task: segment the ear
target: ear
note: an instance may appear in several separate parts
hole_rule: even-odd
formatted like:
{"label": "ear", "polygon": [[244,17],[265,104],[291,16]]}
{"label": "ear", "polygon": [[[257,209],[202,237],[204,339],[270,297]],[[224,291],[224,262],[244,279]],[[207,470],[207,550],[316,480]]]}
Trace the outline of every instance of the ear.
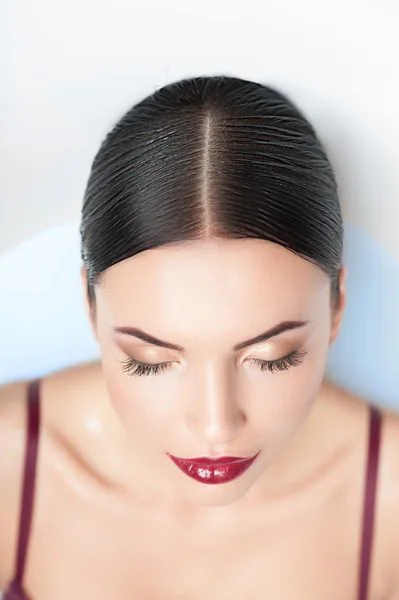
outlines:
{"label": "ear", "polygon": [[347,297],[346,296],[346,289],[345,285],[347,277],[347,270],[345,266],[342,266],[340,270],[339,281],[339,296],[337,300],[337,304],[333,307],[332,312],[331,328],[330,339],[330,345],[334,342],[338,336],[341,328],[343,317],[346,306]]}
{"label": "ear", "polygon": [[81,271],[81,278],[83,289],[83,296],[86,313],[89,319],[92,331],[96,340],[98,341],[96,321],[95,307],[90,300],[88,293],[88,283],[86,267],[82,266]]}

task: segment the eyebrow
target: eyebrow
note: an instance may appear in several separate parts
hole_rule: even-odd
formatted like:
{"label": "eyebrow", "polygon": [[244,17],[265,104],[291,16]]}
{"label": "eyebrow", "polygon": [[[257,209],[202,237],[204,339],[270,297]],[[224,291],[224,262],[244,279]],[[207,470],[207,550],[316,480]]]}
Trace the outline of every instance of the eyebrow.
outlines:
{"label": "eyebrow", "polygon": [[[264,342],[287,331],[301,328],[307,325],[309,321],[283,321],[270,329],[252,338],[237,344],[233,347],[234,352],[258,343]],[[181,352],[185,350],[182,346],[161,340],[140,329],[132,327],[115,327],[114,332],[134,337],[153,345]]]}

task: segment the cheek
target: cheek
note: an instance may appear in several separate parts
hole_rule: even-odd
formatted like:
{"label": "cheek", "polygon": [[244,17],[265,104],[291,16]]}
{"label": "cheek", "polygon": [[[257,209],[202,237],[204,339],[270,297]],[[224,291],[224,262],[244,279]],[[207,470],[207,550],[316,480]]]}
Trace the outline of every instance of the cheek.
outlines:
{"label": "cheek", "polygon": [[157,439],[161,442],[169,430],[168,424],[173,418],[173,403],[165,395],[165,386],[162,376],[144,376],[140,377],[130,376],[124,371],[122,362],[126,359],[126,355],[112,343],[101,343],[101,355],[102,369],[112,405],[126,431],[134,438],[146,441]]}
{"label": "cheek", "polygon": [[251,387],[249,411],[250,422],[253,426],[254,435],[258,438],[263,440],[264,445],[269,447],[271,452],[280,448],[297,432],[307,419],[316,403],[325,372],[328,350],[328,331],[320,333],[319,337],[306,349],[307,353],[300,365],[291,368],[287,371],[272,373],[265,372],[254,375]]}

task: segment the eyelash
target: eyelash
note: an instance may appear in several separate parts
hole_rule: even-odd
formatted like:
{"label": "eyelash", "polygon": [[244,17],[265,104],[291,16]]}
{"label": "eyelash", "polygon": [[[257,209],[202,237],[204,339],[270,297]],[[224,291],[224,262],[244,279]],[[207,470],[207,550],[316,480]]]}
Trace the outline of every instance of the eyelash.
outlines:
{"label": "eyelash", "polygon": [[[248,362],[258,365],[261,371],[268,371],[272,373],[280,371],[287,371],[289,368],[300,365],[306,355],[306,351],[302,353],[295,351],[285,357],[274,361],[268,361],[260,359],[251,358]],[[127,360],[122,361],[122,370],[130,376],[145,376],[158,374],[159,372],[164,370],[174,363],[174,361],[156,364],[146,364],[129,357]]]}

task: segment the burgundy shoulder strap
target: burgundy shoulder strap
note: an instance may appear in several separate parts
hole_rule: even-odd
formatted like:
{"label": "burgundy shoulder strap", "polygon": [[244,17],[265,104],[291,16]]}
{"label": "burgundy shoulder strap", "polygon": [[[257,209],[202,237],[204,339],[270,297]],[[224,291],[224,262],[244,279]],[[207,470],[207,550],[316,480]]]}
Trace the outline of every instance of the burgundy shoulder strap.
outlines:
{"label": "burgundy shoulder strap", "polygon": [[367,467],[365,482],[363,514],[362,531],[362,540],[360,562],[359,589],[358,600],[367,600],[371,561],[371,556],[373,540],[374,523],[377,487],[380,447],[382,414],[377,407],[370,405],[370,416]]}
{"label": "burgundy shoulder strap", "polygon": [[14,581],[22,587],[22,583],[25,566],[28,545],[33,511],[38,449],[39,436],[40,430],[40,408],[39,389],[40,381],[36,380],[29,383],[28,396],[28,417],[24,468],[19,533],[17,553],[16,571]]}

